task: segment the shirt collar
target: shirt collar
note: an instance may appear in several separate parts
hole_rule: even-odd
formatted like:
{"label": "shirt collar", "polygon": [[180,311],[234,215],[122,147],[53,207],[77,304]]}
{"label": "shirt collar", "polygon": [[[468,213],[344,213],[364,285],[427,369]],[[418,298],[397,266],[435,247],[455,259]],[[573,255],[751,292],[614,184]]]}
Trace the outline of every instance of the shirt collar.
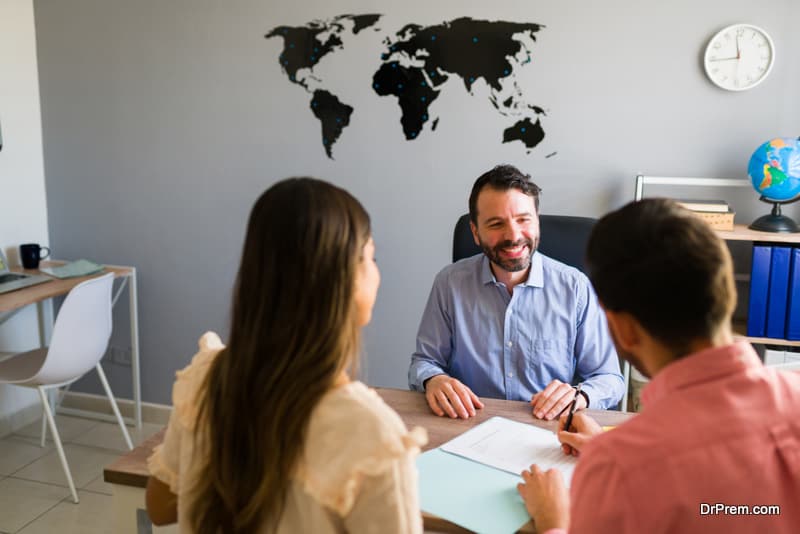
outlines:
{"label": "shirt collar", "polygon": [[[543,266],[542,255],[536,250],[533,254],[527,279],[518,285],[521,286],[544,287],[544,281]],[[490,267],[490,261],[487,255],[483,253],[481,264],[481,282],[485,285],[491,283],[497,284],[498,282]]]}
{"label": "shirt collar", "polygon": [[667,365],[642,389],[641,398],[643,405],[651,404],[667,396],[672,392],[705,382],[709,382],[723,376],[740,372],[763,365],[758,356],[748,341],[739,341],[729,345],[706,349],[679,359]]}

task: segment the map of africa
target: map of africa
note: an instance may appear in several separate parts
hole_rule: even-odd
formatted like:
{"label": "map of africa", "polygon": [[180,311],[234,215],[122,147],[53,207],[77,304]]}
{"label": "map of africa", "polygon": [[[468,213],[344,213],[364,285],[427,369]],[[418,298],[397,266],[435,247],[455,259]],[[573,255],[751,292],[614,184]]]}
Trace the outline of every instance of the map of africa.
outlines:
{"label": "map of africa", "polygon": [[[431,118],[430,107],[439,97],[446,82],[452,78],[458,79],[469,93],[474,96],[473,86],[481,79],[488,87],[490,104],[510,125],[502,131],[502,142],[521,141],[528,151],[541,143],[545,135],[539,116],[545,114],[543,108],[526,102],[517,79],[518,70],[531,62],[531,49],[542,24],[479,20],[463,17],[431,26],[408,24],[396,32],[385,37],[378,67],[373,76],[373,91],[379,96],[396,98],[400,111],[400,123],[406,140],[415,140],[421,135],[426,124],[430,122],[430,131],[435,131],[439,123],[439,117]],[[278,26],[265,35],[267,39],[278,37],[284,39],[279,61],[283,72],[291,82],[304,88],[311,96],[310,104],[311,112],[321,122],[323,147],[328,157],[333,159],[333,147],[349,124],[355,108],[328,90],[315,73],[315,67],[357,39],[358,34],[366,29],[382,31],[376,26],[383,15],[377,14],[341,15],[328,20],[316,20],[302,26]]]}

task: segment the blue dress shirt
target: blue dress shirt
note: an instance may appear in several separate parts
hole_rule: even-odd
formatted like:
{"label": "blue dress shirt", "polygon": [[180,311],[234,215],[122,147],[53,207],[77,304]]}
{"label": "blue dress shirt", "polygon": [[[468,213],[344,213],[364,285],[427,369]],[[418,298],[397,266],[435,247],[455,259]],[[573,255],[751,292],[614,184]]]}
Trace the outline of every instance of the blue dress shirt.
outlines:
{"label": "blue dress shirt", "polygon": [[433,376],[444,373],[461,381],[479,396],[504,399],[529,401],[534,394],[542,390],[554,379],[569,383],[581,382],[593,408],[613,408],[622,397],[624,388],[617,355],[609,334],[604,314],[586,276],[578,270],[545,256],[538,251],[533,254],[528,280],[515,286],[510,296],[504,283],[497,282],[484,253],[461,260],[444,268],[436,277],[418,331],[416,347],[409,370],[409,385],[412,390],[424,391],[424,381]]}

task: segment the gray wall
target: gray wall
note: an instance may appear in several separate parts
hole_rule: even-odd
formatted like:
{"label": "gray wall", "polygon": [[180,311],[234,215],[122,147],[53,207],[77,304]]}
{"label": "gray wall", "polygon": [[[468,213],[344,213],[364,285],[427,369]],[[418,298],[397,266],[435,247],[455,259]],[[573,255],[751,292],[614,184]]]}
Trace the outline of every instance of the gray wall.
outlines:
{"label": "gray wall", "polygon": [[[793,56],[800,47],[800,4],[791,0],[675,2],[621,0],[505,1],[312,2],[163,0],[35,0],[50,234],[56,256],[137,265],[140,275],[139,298],[144,400],[167,403],[174,371],[188,363],[199,335],[209,328],[226,335],[229,297],[249,207],[260,192],[280,177],[305,174],[326,178],[351,190],[372,214],[383,283],[367,338],[366,379],[372,385],[403,387],[418,321],[434,274],[449,261],[452,226],[465,210],[469,187],[479,173],[499,162],[510,162],[532,173],[544,190],[542,212],[599,215],[633,197],[633,178],[637,174],[744,177],[750,152],[760,143],[776,135],[798,135],[800,64]],[[520,144],[499,144],[502,129],[508,126],[487,102],[485,87],[477,86],[471,97],[458,81],[451,84],[430,110],[441,118],[436,132],[425,131],[415,142],[403,141],[396,100],[373,95],[370,78],[379,64],[381,32],[364,32],[319,68],[330,88],[357,108],[330,161],[321,150],[319,124],[308,109],[309,96],[288,82],[277,63],[281,42],[262,38],[274,25],[297,25],[340,13],[385,13],[379,27],[389,32],[409,22],[432,24],[462,16],[535,22],[545,24],[522,82],[530,100],[546,109],[544,142],[529,155]],[[777,61],[770,77],[759,88],[736,95],[713,87],[702,72],[701,54],[712,33],[734,22],[749,22],[765,28],[777,43]],[[127,368],[111,364],[113,385],[121,396],[129,396]],[[740,216],[763,211],[751,191],[734,204]],[[123,329],[113,340],[120,347],[129,344]]]}

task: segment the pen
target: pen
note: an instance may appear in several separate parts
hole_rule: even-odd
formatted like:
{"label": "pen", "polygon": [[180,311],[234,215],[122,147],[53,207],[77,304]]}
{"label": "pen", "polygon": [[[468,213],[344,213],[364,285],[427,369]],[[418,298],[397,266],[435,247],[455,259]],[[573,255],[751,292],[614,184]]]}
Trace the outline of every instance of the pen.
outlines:
{"label": "pen", "polygon": [[[572,403],[569,403],[563,407],[558,413],[555,418],[559,418],[570,408],[571,404]],[[572,385],[573,389],[580,387],[578,386],[573,386]]]}
{"label": "pen", "polygon": [[576,388],[575,387],[575,392],[573,400],[570,406],[566,421],[565,422],[565,426],[564,430],[569,431],[575,411],[577,403],[578,396],[581,390],[581,384],[578,384]]}

